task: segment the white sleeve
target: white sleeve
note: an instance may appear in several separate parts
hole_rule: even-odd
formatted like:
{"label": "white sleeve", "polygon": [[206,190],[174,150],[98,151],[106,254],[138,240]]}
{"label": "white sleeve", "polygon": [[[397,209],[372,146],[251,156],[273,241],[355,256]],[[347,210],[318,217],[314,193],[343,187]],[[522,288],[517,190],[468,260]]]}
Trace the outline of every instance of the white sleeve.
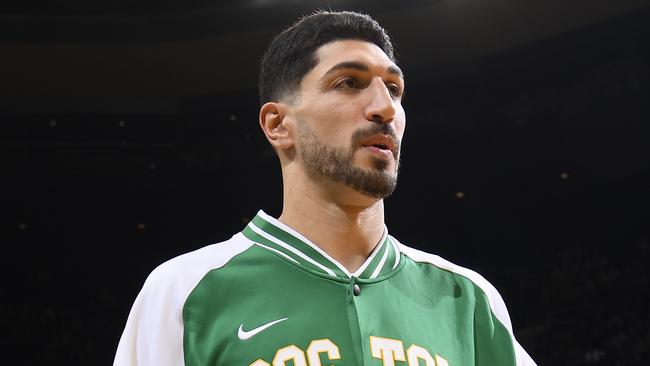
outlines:
{"label": "white sleeve", "polygon": [[137,297],[129,314],[127,322],[119,343],[113,365],[118,366],[178,366],[184,364],[183,343],[182,300],[185,296],[178,293],[178,287],[168,280],[160,267],[151,273]]}
{"label": "white sleeve", "polygon": [[491,283],[485,281],[484,290],[485,292],[487,290],[488,295],[491,299],[491,303],[493,307],[493,311],[495,315],[508,330],[510,333],[515,351],[517,366],[537,366],[536,364],[524,349],[518,342],[514,336],[510,317],[504,301],[501,295]]}
{"label": "white sleeve", "polygon": [[236,255],[244,251],[253,244],[239,232],[226,242],[210,245],[174,258],[162,264],[149,275],[130,312],[126,326],[120,340],[114,361],[114,366],[184,366],[183,338],[184,334],[182,312],[187,298],[200,281],[210,270],[220,268]]}

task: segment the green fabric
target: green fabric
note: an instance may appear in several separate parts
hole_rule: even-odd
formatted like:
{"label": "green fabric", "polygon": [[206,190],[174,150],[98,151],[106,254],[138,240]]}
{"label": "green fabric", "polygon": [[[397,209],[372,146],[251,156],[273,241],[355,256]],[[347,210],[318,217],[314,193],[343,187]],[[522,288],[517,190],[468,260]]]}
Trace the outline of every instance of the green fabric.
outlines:
{"label": "green fabric", "polygon": [[[354,351],[348,321],[348,284],[340,279],[326,278],[292,265],[265,250],[258,247],[254,247],[235,258],[224,268],[210,272],[194,290],[185,303],[183,317],[185,330],[184,341],[186,365],[248,365],[260,358],[271,363],[277,349],[293,344],[305,351],[312,340],[326,338],[333,340],[338,346],[342,355],[353,355]],[[237,338],[237,332],[240,325],[249,330],[266,323],[286,317],[288,319],[269,328],[245,342]],[[342,362],[332,364],[339,365],[346,364]]]}
{"label": "green fabric", "polygon": [[[248,239],[296,258],[298,263],[259,245],[254,245],[231,259],[225,266],[208,272],[188,296],[183,308],[184,340],[184,354],[186,365],[196,366],[215,365],[233,366],[268,365],[316,366],[308,360],[310,345],[330,342],[338,348],[340,359],[330,359],[326,353],[316,353],[322,365],[370,366],[387,364],[372,354],[381,342],[399,346],[405,357],[404,361],[398,360],[394,365],[425,366],[423,358],[409,364],[406,357],[417,348],[435,360],[437,356],[441,363],[432,362],[432,366],[442,366],[445,360],[449,366],[516,366],[512,339],[508,331],[494,316],[485,293],[469,279],[427,263],[416,262],[402,254],[398,266],[393,268],[397,254],[387,239],[360,278],[349,277],[340,271],[331,276],[272,241],[261,236],[248,227],[243,232]],[[277,227],[257,218],[252,221],[259,228],[324,264],[328,260],[301,241]],[[238,338],[240,326],[246,331],[286,318],[245,340]],[[298,356],[298,361],[273,362],[286,348]],[[382,259],[385,249],[387,254],[378,278],[369,278]],[[354,295],[354,284],[361,288],[359,296]],[[335,267],[331,262],[327,268]]]}
{"label": "green fabric", "polygon": [[[185,357],[187,365],[249,365],[260,359],[272,364],[276,351],[291,344],[306,352],[312,340],[329,339],[339,347],[341,360],[330,360],[321,353],[322,365],[383,365],[382,360],[371,357],[369,337],[374,336],[402,340],[405,351],[412,343],[427,349],[432,356],[436,354],[446,359],[450,365],[515,365],[512,344],[508,332],[491,314],[485,295],[472,283],[463,277],[427,264],[415,263],[407,259],[389,275],[375,280],[344,279],[322,275],[301,268],[262,248],[255,246],[231,260],[225,267],[209,272],[186,300],[183,313]],[[289,318],[244,341],[238,339],[237,332],[241,323],[247,331],[280,318]],[[361,286],[361,294],[355,297],[352,292],[353,281]],[[405,361],[395,365],[408,365]]]}

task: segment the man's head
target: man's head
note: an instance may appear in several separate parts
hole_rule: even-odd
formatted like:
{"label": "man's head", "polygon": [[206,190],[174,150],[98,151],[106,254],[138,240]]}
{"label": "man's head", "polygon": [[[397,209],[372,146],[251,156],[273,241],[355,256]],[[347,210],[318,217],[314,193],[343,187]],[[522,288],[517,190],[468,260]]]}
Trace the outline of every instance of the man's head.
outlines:
{"label": "man's head", "polygon": [[391,194],[396,185],[399,160],[399,146],[405,125],[405,114],[401,105],[404,83],[402,72],[395,64],[392,45],[384,30],[368,16],[349,12],[336,13],[321,12],[303,19],[279,35],[272,43],[263,60],[260,79],[260,98],[263,104],[260,110],[260,123],[268,139],[280,156],[286,185],[296,176],[305,176],[323,187],[334,187],[341,184],[371,198],[383,198]]}
{"label": "man's head", "polygon": [[291,95],[296,92],[302,79],[316,64],[316,50],[323,45],[338,40],[348,40],[352,39],[364,41],[377,45],[392,61],[396,62],[393,52],[393,46],[385,30],[373,19],[368,15],[351,12],[336,12],[320,11],[303,18],[277,36],[269,46],[262,60],[258,88],[261,105],[270,101],[277,101]]}

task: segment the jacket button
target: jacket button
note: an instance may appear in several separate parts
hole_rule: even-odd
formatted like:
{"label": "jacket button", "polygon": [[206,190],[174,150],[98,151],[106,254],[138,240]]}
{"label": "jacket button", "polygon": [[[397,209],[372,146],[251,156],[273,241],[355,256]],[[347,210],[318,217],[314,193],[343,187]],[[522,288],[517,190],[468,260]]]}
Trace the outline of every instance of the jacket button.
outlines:
{"label": "jacket button", "polygon": [[355,296],[359,296],[361,291],[361,290],[358,284],[354,283],[356,284],[353,284],[353,293]]}

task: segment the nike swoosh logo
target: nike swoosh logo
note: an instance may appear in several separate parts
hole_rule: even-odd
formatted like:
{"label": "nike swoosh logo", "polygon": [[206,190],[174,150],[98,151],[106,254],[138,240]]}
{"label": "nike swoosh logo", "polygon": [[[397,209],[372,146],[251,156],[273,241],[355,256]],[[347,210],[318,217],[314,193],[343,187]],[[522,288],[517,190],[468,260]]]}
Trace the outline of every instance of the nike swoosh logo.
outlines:
{"label": "nike swoosh logo", "polygon": [[244,331],[243,328],[243,324],[240,324],[240,326],[238,330],[238,335],[239,339],[243,340],[247,340],[251,338],[259,333],[276,324],[288,319],[289,318],[283,318],[265,324],[253,329],[249,331]]}

